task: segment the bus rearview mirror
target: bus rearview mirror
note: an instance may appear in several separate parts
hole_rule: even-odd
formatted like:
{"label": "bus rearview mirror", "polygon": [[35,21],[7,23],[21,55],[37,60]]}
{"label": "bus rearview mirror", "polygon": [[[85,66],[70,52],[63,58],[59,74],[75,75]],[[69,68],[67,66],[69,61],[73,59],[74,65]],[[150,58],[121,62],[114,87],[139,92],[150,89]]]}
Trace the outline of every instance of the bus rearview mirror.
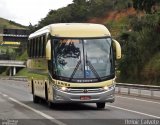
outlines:
{"label": "bus rearview mirror", "polygon": [[116,59],[121,59],[121,47],[119,43],[119,42],[114,39],[113,38],[113,42],[116,52]]}
{"label": "bus rearview mirror", "polygon": [[46,58],[47,60],[51,60],[51,43],[49,39],[46,45]]}

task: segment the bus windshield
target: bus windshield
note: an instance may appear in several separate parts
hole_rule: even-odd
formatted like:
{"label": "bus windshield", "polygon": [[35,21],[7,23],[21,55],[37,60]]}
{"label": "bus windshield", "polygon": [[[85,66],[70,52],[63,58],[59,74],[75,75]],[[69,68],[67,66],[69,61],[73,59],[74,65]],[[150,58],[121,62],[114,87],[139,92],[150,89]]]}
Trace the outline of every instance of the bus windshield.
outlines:
{"label": "bus windshield", "polygon": [[55,75],[63,80],[68,79],[69,81],[80,82],[103,81],[102,80],[107,78],[114,74],[113,59],[112,47],[111,42],[111,38],[93,38],[91,39],[53,39],[52,41],[53,47],[53,63],[54,71]]}

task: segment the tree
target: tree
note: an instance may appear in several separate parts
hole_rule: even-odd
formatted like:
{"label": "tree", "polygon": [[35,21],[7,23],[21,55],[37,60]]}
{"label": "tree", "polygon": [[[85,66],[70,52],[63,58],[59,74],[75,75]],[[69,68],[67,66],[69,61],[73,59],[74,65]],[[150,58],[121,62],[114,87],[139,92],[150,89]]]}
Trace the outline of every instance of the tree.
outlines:
{"label": "tree", "polygon": [[152,9],[153,7],[154,6],[158,3],[160,2],[159,0],[133,0],[133,6],[136,10],[145,11],[147,13],[152,13]]}
{"label": "tree", "polygon": [[[152,69],[152,70],[154,77],[149,78],[144,74],[150,74],[148,73],[144,73],[146,65],[151,61],[154,56],[155,55],[160,52],[160,41],[159,43],[160,37],[160,32],[159,28],[160,18],[158,15],[159,14],[151,14],[147,15],[146,15],[140,19],[139,18],[135,18],[131,23],[132,29],[133,31],[129,33],[124,34],[124,32],[121,36],[121,41],[123,41],[122,48],[123,46],[123,57],[121,61],[120,60],[119,70],[121,71],[120,75],[120,79],[126,81],[127,79],[134,80],[138,80],[139,82],[145,78],[145,79],[149,81],[149,80],[153,81],[158,79],[158,76],[160,76],[160,72],[153,71],[156,69]],[[154,67],[154,63],[153,65],[149,67],[151,68]]]}
{"label": "tree", "polygon": [[71,6],[72,11],[71,12],[71,16],[73,17],[73,21],[76,22],[81,22],[87,19],[88,14],[88,10],[87,1],[85,0],[75,0],[72,2],[74,2]]}

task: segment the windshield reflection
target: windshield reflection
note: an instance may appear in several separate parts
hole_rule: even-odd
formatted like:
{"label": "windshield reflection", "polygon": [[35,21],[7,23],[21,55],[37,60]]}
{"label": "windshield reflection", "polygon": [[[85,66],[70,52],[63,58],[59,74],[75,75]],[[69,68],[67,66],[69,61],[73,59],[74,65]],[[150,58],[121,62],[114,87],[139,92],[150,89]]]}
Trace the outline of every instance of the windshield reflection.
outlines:
{"label": "windshield reflection", "polygon": [[54,44],[53,48],[54,48],[54,54],[53,60],[54,64],[54,70],[56,73],[56,75],[62,78],[68,78],[71,82],[71,80],[76,79],[80,80],[81,79],[96,79],[99,81],[103,80],[100,78],[106,77],[112,74],[113,74],[113,58],[111,42],[111,38],[103,38],[101,39],[59,39],[53,40]]}

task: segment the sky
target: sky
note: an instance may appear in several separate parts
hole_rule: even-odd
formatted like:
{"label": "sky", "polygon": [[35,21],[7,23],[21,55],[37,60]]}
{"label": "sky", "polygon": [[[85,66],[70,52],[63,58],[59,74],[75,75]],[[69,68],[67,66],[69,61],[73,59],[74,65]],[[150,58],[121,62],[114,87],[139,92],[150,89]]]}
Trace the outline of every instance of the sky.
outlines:
{"label": "sky", "polygon": [[37,24],[41,19],[45,17],[50,10],[55,10],[59,8],[64,7],[71,3],[72,3],[73,0],[0,0],[0,17],[10,20],[14,21],[23,25],[27,26],[31,23],[33,25]]}

